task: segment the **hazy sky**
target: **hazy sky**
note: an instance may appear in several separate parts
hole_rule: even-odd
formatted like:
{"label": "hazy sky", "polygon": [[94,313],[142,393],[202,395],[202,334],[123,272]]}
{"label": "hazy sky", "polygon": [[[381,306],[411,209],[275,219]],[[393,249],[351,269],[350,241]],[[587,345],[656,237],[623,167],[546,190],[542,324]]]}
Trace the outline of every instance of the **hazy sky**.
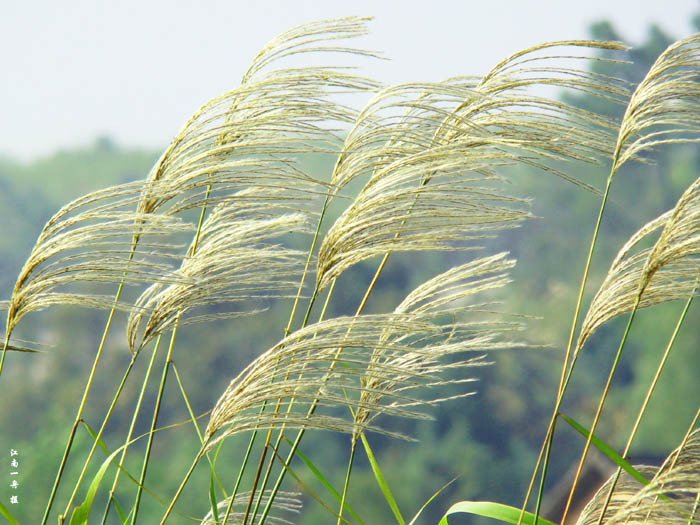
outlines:
{"label": "hazy sky", "polygon": [[493,1],[488,2],[428,0],[374,1],[299,0],[249,1],[155,1],[141,0],[103,1],[5,0],[0,21],[0,57],[4,74],[0,87],[2,114],[0,130],[0,154],[22,159],[51,154],[55,149],[90,144],[97,135],[111,135],[119,144],[162,149],[191,114],[209,98],[234,87],[258,50],[272,37],[290,27],[312,20],[351,15],[375,15],[370,36],[357,40],[356,45],[383,52],[391,61],[374,64],[365,71],[383,81],[438,80],[457,75],[481,74],[510,53],[542,41],[586,38],[589,23],[608,18],[631,42],[643,41],[649,23],[656,22],[670,35],[680,37],[690,33],[689,19],[700,7],[698,0]]}

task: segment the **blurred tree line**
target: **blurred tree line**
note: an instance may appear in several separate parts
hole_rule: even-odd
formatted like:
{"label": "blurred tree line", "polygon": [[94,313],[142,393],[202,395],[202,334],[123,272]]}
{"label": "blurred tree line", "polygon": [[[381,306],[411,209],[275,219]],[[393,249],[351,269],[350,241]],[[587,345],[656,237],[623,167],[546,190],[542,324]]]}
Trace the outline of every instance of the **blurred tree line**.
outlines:
{"label": "blurred tree line", "polygon": [[[377,435],[368,437],[403,510],[409,516],[446,482],[458,477],[426,511],[422,522],[434,524],[451,500],[484,499],[520,504],[549,418],[578,285],[600,198],[542,172],[514,172],[514,193],[533,197],[533,211],[539,218],[499,238],[493,250],[507,250],[518,259],[513,281],[501,298],[504,310],[529,315],[527,340],[550,347],[504,352],[490,356],[494,366],[476,369],[475,396],[439,406],[432,412],[437,424],[403,421],[398,429],[419,439],[418,443],[396,442]],[[17,516],[23,524],[33,522],[41,515],[105,318],[104,313],[59,308],[30,317],[21,328],[20,337],[56,345],[40,354],[10,355],[0,386],[0,450],[19,449],[22,460]],[[104,136],[89,148],[64,152],[27,164],[0,159],[0,216],[3,229],[0,239],[0,297],[8,298],[17,273],[45,221],[65,202],[98,188],[144,177],[159,155],[155,152],[124,150]],[[174,357],[197,414],[209,410],[230,380],[246,363],[280,339],[269,326],[285,326],[290,304],[281,301],[264,314],[241,322],[220,323],[213,329],[193,326],[181,331]],[[594,266],[593,289],[607,271],[612,258],[627,238],[645,222],[670,208],[688,184],[700,174],[698,147],[681,145],[658,151],[648,164],[629,165],[617,177]],[[697,406],[700,359],[697,349],[700,336],[693,308],[631,455],[666,454],[679,440]],[[668,337],[658,326],[672,327],[682,305],[670,304],[656,311],[652,323],[643,312],[629,344],[600,435],[620,449]],[[618,322],[602,328],[588,344],[578,366],[586,370],[571,387],[563,411],[588,425],[594,401],[585,394],[601,387],[622,331]],[[411,287],[460,260],[462,253],[391,258],[368,311],[385,311],[394,307]],[[196,440],[192,427],[185,425],[160,434],[146,484],[164,498],[170,495],[192,458]],[[651,25],[645,42],[628,52],[631,64],[595,63],[596,71],[638,83],[659,54],[676,38]],[[349,502],[367,523],[388,523],[393,521],[365,460],[357,459]],[[349,451],[348,437],[319,432],[305,440],[300,450],[315,450],[314,459],[340,488]],[[561,427],[554,448],[551,482],[555,482],[578,456],[584,440]],[[140,364],[104,440],[111,450],[119,446],[135,399],[144,364]],[[129,359],[123,324],[112,331],[101,377],[120,376]],[[208,478],[204,471],[190,485],[200,492],[185,494],[184,506],[200,517],[206,513]],[[91,393],[87,421],[94,429],[114,392],[100,386]],[[187,419],[185,407],[173,384],[160,421],[165,425]],[[582,95],[568,95],[567,100],[581,107],[619,117],[624,108]],[[360,289],[339,283],[337,297],[331,306],[338,312],[354,310],[360,299]],[[601,21],[591,27],[591,38],[623,41],[611,23]],[[299,523],[327,523],[329,516],[317,504],[310,502]],[[342,279],[369,281],[376,265],[370,262],[348,270]],[[571,174],[601,187],[609,166]],[[318,176],[330,172],[331,158],[309,158],[308,171]],[[149,523],[162,514],[159,504],[147,499],[141,517]],[[146,431],[155,394],[151,391],[136,433]],[[236,446],[245,446],[242,438],[224,452],[235,466]],[[299,467],[302,477],[321,495],[324,491]],[[76,478],[79,466],[69,463],[68,481]],[[126,469],[139,470],[135,460]]]}

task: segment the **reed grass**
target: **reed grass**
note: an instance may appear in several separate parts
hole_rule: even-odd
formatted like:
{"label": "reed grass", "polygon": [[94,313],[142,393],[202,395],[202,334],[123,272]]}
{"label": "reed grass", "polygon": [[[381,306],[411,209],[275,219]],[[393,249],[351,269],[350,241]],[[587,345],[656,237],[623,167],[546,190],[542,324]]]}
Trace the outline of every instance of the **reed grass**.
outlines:
{"label": "reed grass", "polygon": [[[490,240],[532,218],[528,198],[510,194],[505,167],[537,168],[543,177],[557,176],[602,199],[584,270],[549,424],[522,508],[459,503],[453,513],[470,509],[511,522],[537,523],[560,410],[576,363],[594,332],[617,316],[628,315],[628,322],[591,424],[564,515],[564,522],[594,436],[637,310],[669,301],[691,301],[697,290],[700,247],[700,181],[691,184],[672,209],[649,221],[623,245],[587,308],[583,304],[600,227],[613,182],[623,164],[644,159],[648,151],[676,143],[700,141],[700,35],[689,36],[666,49],[638,87],[584,68],[594,59],[625,67],[623,60],[588,57],[590,51],[620,52],[627,48],[616,42],[564,41],[538,45],[505,58],[483,77],[457,77],[441,82],[385,86],[338,66],[283,67],[286,56],[330,60],[341,54],[360,60],[377,59],[377,53],[346,46],[344,41],[365,34],[368,19],[352,17],[303,25],[274,38],[255,58],[238,87],[206,103],[178,133],[145,180],[91,193],[65,206],[46,224],[18,277],[10,299],[1,305],[8,310],[0,373],[8,350],[23,350],[9,341],[25,314],[61,304],[108,310],[108,320],[43,517],[48,521],[59,484],[74,483],[59,523],[79,524],[101,511],[91,498],[76,511],[78,492],[88,483],[86,472],[133,365],[147,347],[153,351],[101,519],[104,524],[114,507],[121,521],[135,523],[150,464],[169,372],[172,367],[200,444],[176,493],[163,506],[162,524],[170,519],[192,473],[206,456],[212,484],[200,493],[210,509],[200,523],[288,523],[301,508],[299,494],[279,490],[294,467],[299,446],[306,431],[328,431],[351,436],[344,486],[331,490],[338,501],[337,512],[314,494],[338,524],[360,519],[348,505],[354,463],[362,446],[398,524],[406,522],[371,448],[368,435],[375,433],[401,439],[413,439],[386,423],[394,419],[430,419],[429,407],[470,396],[476,375],[493,351],[531,346],[522,335],[525,318],[502,312],[493,295],[512,283],[509,273],[517,263],[505,252],[490,254]],[[281,298],[293,301],[287,327],[279,327],[280,340],[234,374],[209,412],[202,432],[175,363],[177,331],[186,325],[265,314],[269,304]],[[660,469],[638,468],[650,481],[643,486],[618,470],[587,506],[578,523],[696,523],[700,482],[700,441],[695,418],[679,446]],[[132,356],[76,482],[66,481],[63,474],[113,317],[127,311],[125,346]],[[415,287],[392,311],[368,314],[363,311],[390,258],[414,252],[463,252],[469,259]],[[171,334],[143,456],[133,504],[123,517],[115,496],[161,339]],[[326,317],[343,273],[367,261],[380,261],[354,315]],[[627,107],[620,122],[538,94],[543,86],[579,91]],[[661,358],[621,457],[628,453],[685,316],[687,305]],[[333,171],[322,181],[302,171],[299,156],[319,153],[336,155]],[[238,433],[251,436],[237,468],[217,463],[219,451]],[[609,172],[604,190],[566,172],[572,162]],[[337,101],[342,92],[365,96],[366,105],[358,109]],[[115,284],[116,296],[94,294],[87,285]],[[538,475],[540,482],[533,515],[527,509]],[[330,487],[319,468],[308,469]],[[332,205],[342,207],[336,218],[328,211]],[[97,491],[104,470],[90,485]],[[264,431],[264,447],[254,445]]]}

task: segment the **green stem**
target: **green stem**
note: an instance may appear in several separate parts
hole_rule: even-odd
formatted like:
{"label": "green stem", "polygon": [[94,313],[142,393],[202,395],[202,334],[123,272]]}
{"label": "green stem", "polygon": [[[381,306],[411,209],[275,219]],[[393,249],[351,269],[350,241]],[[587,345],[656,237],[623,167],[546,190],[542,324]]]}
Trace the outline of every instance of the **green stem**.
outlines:
{"label": "green stem", "polygon": [[[550,424],[538,459],[536,468],[538,468],[544,454],[545,460],[543,464],[543,471],[538,490],[536,509],[541,507],[541,502],[543,497],[549,458],[553,441],[552,439],[556,424],[556,417]],[[557,399],[555,406],[558,416],[563,399],[563,394],[566,390],[570,381],[577,358],[579,354],[574,354],[571,361],[571,365],[566,374],[563,384],[562,393]],[[521,520],[524,515],[525,508],[523,506],[519,519]],[[534,516],[539,517],[539,515],[536,511]],[[535,481],[533,477],[531,484]]]}
{"label": "green stem", "polygon": [[254,431],[245,454],[243,462],[241,465],[237,479],[229,501],[223,523],[226,524],[227,522],[233,507],[235,497],[243,476],[247,462],[250,456],[255,439],[257,433]]}
{"label": "green stem", "polygon": [[[204,438],[198,425],[197,420],[186,392],[176,365],[173,361],[171,365],[177,381],[189,414],[198,436],[201,445],[204,445]],[[218,476],[214,470],[215,479],[216,478],[220,488],[225,493],[225,491]],[[214,466],[211,459],[206,453],[206,456],[213,469]]]}
{"label": "green stem", "polygon": [[[677,338],[678,334],[693,300],[697,288],[694,288],[685,305],[667,345],[645,397],[627,441],[624,450],[621,455],[623,458],[627,458],[630,449],[648,405],[659,379],[661,373],[664,368],[668,358]],[[618,467],[608,493],[597,524],[601,525],[605,514],[610,502],[622,469]]]}
{"label": "green stem", "polygon": [[[277,439],[273,447],[274,454],[270,459],[264,476],[261,484],[261,488],[253,512],[253,517],[252,521],[253,523],[258,512],[262,497],[273,467],[275,458],[278,456],[279,446],[284,438],[285,424],[283,423],[278,434]],[[335,279],[331,284],[319,318],[319,322],[324,318],[335,286]],[[303,322],[302,327],[307,325],[313,303],[311,302],[306,312]],[[287,408],[287,414],[290,413],[294,404],[294,399],[292,398]],[[303,374],[303,368],[299,376],[300,378]],[[317,294],[317,290],[313,293]]]}
{"label": "green stem", "polygon": [[173,509],[176,502],[199,461],[204,453],[207,443],[205,442],[198,453],[189,469],[177,490],[168,507],[160,523],[160,525],[164,524],[171,513]]}
{"label": "green stem", "polygon": [[356,441],[353,437],[350,455],[348,463],[344,485],[341,499],[339,512],[338,517],[337,525],[341,525],[343,513],[345,505],[347,494],[349,487],[350,478],[355,455],[356,449]]}
{"label": "green stem", "polygon": [[87,458],[76,483],[75,484],[73,492],[66,506],[64,513],[64,515],[67,515],[76,496],[83,479],[87,471],[88,466],[92,458],[108,422],[119,398],[128,377],[132,369],[138,355],[138,352],[134,353],[130,362],[123,376],[106,414],[102,424],[94,440]]}
{"label": "green stem", "polygon": [[[609,196],[611,185],[615,171],[617,153],[613,160],[613,168],[607,179],[606,184],[589,248],[572,321],[568,340],[555,404],[541,449],[526,492],[517,525],[521,525],[545,451],[548,459],[555,426],[555,421],[576,362],[577,352],[572,352],[574,338],[579,317],[597,240],[600,230],[605,209]],[[541,504],[542,493],[539,492],[537,507]],[[543,468],[543,477],[546,476],[546,464]],[[536,511],[534,518],[535,523],[539,516]],[[544,487],[544,480],[541,480],[540,487]]]}
{"label": "green stem", "polygon": [[[2,353],[0,357],[0,375],[1,375],[5,358],[6,353],[9,346],[10,332],[9,330],[6,330],[3,347]],[[8,311],[8,315],[9,317],[9,313]]]}
{"label": "green stem", "polygon": [[[330,202],[330,193],[327,192],[308,254],[307,259],[288,323],[285,329],[284,337],[289,335],[301,296],[315,248],[320,236],[320,230]],[[266,438],[256,472],[250,496],[243,520],[243,525],[245,525],[249,514],[268,448],[270,444],[273,429],[269,429]],[[276,456],[272,455],[262,483],[262,487],[253,510],[253,521],[255,518]],[[306,326],[319,291],[315,286],[302,323],[302,327]],[[258,431],[253,431],[246,455],[239,476],[239,481],[248,458]],[[281,429],[274,447],[276,453],[282,439],[284,427]],[[275,409],[275,415],[279,412],[282,400],[278,398]],[[226,517],[229,516],[233,503],[234,493],[227,509]],[[265,401],[260,410],[260,414],[266,409],[267,401]],[[291,410],[291,405],[287,410]]]}
{"label": "green stem", "polygon": [[146,373],[145,377],[140,390],[138,399],[134,411],[119,463],[119,467],[116,472],[114,481],[109,493],[109,497],[107,503],[103,516],[102,525],[104,525],[110,510],[113,497],[116,490],[128,447],[131,442],[131,438],[135,427],[136,420],[139,415],[146,388],[153,366],[159,346],[160,339],[157,339]]}
{"label": "green stem", "polygon": [[688,520],[688,525],[692,525],[693,523],[697,523],[697,521],[695,521],[695,516],[698,510],[700,503],[700,493],[696,496],[694,505]]}
{"label": "green stem", "polygon": [[[359,306],[355,315],[360,315],[364,308],[368,299],[372,292],[377,281],[387,262],[391,252],[386,252]],[[269,500],[265,508],[260,522],[263,524],[268,513],[275,495],[285,474],[285,469],[282,469]],[[297,447],[301,436],[303,435],[303,429],[301,429],[295,441],[296,446],[293,448],[288,457],[288,463],[290,462]],[[330,366],[329,371],[329,376],[332,371],[343,349],[339,348],[336,357]],[[323,311],[323,315],[330,299],[335,285],[335,279],[333,279],[333,283],[327,297],[326,304]],[[427,185],[431,178],[432,174],[426,174],[421,182],[421,187]],[[302,327],[306,327],[310,313],[312,304],[310,304],[303,322]],[[283,435],[284,426],[283,426],[274,449],[276,454]],[[315,399],[309,411],[309,415],[312,415],[319,400]],[[326,209],[326,202],[324,205],[319,223],[319,228],[323,218]],[[317,291],[315,290],[311,303],[313,303]],[[342,155],[336,163],[336,167],[339,165]],[[418,201],[416,196],[413,206]],[[355,128],[353,127],[349,135],[351,135]],[[271,465],[268,469],[268,475],[271,469]],[[290,411],[292,402],[287,410]],[[326,201],[327,203],[330,196],[327,196]],[[441,128],[434,133],[438,134]],[[317,228],[316,236],[320,230]],[[399,238],[399,232],[395,236]],[[313,247],[309,254],[313,253]],[[350,327],[348,333],[353,329]],[[271,463],[274,459],[274,454],[271,461]]]}
{"label": "green stem", "polygon": [[[255,476],[248,504],[244,516],[243,525],[246,525],[247,519],[251,508],[253,509],[253,516],[250,523],[253,523],[257,514],[275,459],[275,455],[271,455],[269,463],[262,480],[261,486],[255,506],[252,507],[253,502],[268,449],[270,446],[273,429],[271,427],[268,431],[263,449]],[[318,294],[318,288],[316,287],[309,302],[304,319],[302,323],[302,327],[306,326],[316,299]],[[274,452],[276,453],[283,437],[284,429],[284,423],[278,435],[274,448]],[[282,400],[280,397],[277,401],[274,413],[278,414]],[[292,410],[293,403],[291,399],[287,409],[287,413]],[[289,379],[287,374],[285,380]]]}
{"label": "green stem", "polygon": [[[536,501],[535,516],[538,517],[541,509],[542,496],[544,493],[545,484],[551,450],[553,441],[549,440],[547,443],[544,459],[542,475],[540,479],[540,483],[538,489],[538,496]],[[552,428],[552,433],[554,432],[556,425],[556,418],[554,424]],[[535,518],[535,523],[537,523],[537,518]]]}
{"label": "green stem", "polygon": [[[132,518],[132,525],[136,524],[135,523],[142,493],[142,487],[145,480],[153,439],[168,373],[172,359],[172,353],[181,317],[181,311],[179,311],[175,320],[167,355],[162,374],[152,421],[151,431],[149,435],[146,450],[144,457],[139,485],[137,491]],[[194,256],[196,253],[208,205],[208,200],[210,196],[212,185],[208,184],[205,192],[204,203],[201,209],[194,240],[192,246],[190,256]],[[179,490],[181,491],[184,486],[184,481]],[[174,505],[176,497],[171,504]],[[161,336],[159,333],[158,339],[159,341]]]}
{"label": "green stem", "polygon": [[[99,361],[104,348],[107,336],[111,326],[118,302],[121,296],[125,280],[123,277],[115,295],[115,299],[107,320],[101,339],[82,397],[66,446],[57,474],[42,520],[41,525],[45,525],[64,471],[68,456],[72,447],[79,422],[82,418],[82,416],[86,403],[87,397],[91,388]],[[132,260],[134,255],[137,240],[135,237],[128,261]],[[6,340],[10,339],[8,334]],[[62,524],[63,519],[59,520]]]}
{"label": "green stem", "polygon": [[[171,337],[167,355],[161,378],[148,439],[137,490],[132,517],[132,525],[136,523],[137,516],[142,493],[142,487],[145,481],[155,430],[160,409],[168,372],[171,363],[172,353],[175,338],[180,317],[178,313],[178,315]],[[159,335],[156,344],[159,344],[161,336]]]}
{"label": "green stem", "polygon": [[583,452],[580,459],[561,521],[565,523],[581,473],[582,469],[584,463],[594,435],[615,373],[625,344],[629,335],[643,292],[642,288],[637,294],[629,319],[621,340],[612,365],[592,424],[589,433]]}
{"label": "green stem", "polygon": [[[357,316],[361,314],[373,290],[380,275],[385,267],[391,252],[387,252],[384,256],[377,269],[374,276],[363,297],[358,307],[355,315]],[[285,473],[284,468],[280,473],[261,517],[260,523],[263,523],[271,507],[271,504],[283,480]],[[286,463],[290,464],[306,429],[300,429],[289,453],[288,454]],[[330,366],[326,378],[329,378],[333,371],[342,351],[342,346],[336,354]],[[318,397],[312,403],[307,414],[307,418],[313,415],[318,404]],[[329,292],[323,312],[324,315],[333,287]],[[305,326],[310,310],[309,308],[304,325]],[[335,286],[335,278],[332,285]],[[348,328],[348,333],[352,329]]]}
{"label": "green stem", "polygon": [[[288,323],[285,329],[285,337],[290,333],[297,308],[301,298],[301,294],[306,280],[317,242],[320,237],[320,231],[330,200],[330,194],[327,193],[324,201],[317,225],[308,254],[307,259],[294,303],[292,309]],[[308,318],[317,290],[314,290],[314,296],[311,300],[305,316],[305,320]]]}

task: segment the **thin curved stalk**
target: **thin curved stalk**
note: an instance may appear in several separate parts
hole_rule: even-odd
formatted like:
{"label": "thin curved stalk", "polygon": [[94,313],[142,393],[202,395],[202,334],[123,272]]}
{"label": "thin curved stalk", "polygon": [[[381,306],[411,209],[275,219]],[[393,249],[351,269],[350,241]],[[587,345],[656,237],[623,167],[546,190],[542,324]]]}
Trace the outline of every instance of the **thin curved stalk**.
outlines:
{"label": "thin curved stalk", "polygon": [[[267,451],[270,446],[273,429],[269,429],[267,434],[266,439],[256,472],[251,491],[250,496],[245,512],[242,524],[246,525],[247,519],[252,507],[252,505],[265,461]],[[273,454],[270,459],[269,465],[265,474],[256,504],[253,510],[253,521],[254,521],[273,464],[275,459]],[[308,305],[304,320],[301,327],[306,327],[312,308],[318,295],[318,289],[316,286]],[[279,434],[274,450],[276,452],[283,436],[283,428]],[[281,398],[277,402],[274,413],[278,414],[281,404]],[[266,407],[262,406],[261,411]]]}
{"label": "thin curved stalk", "polygon": [[[178,312],[172,332],[166,360],[164,365],[153,415],[151,430],[149,434],[146,450],[142,467],[141,475],[134,505],[134,511],[132,517],[132,525],[135,524],[141,497],[143,484],[145,479],[154,433],[156,426],[169,368],[172,361],[172,353],[181,317],[181,312]],[[193,256],[196,252],[207,208],[208,201],[211,191],[212,185],[208,184],[206,190],[203,207],[202,206],[194,240],[192,246],[192,254]],[[158,340],[159,342],[162,334],[158,334]],[[176,497],[171,504],[174,505]],[[201,450],[198,457],[201,457]]]}
{"label": "thin curved stalk", "polygon": [[[542,495],[544,494],[544,489],[549,461],[552,445],[553,440],[549,440],[546,447],[545,452],[543,466],[543,472],[540,478],[540,483],[538,489],[538,496],[536,501],[535,516],[536,516],[535,521],[536,524],[541,510]],[[555,430],[557,419],[555,417],[552,427],[552,436]],[[523,511],[521,508],[521,517]]]}
{"label": "thin curved stalk", "polygon": [[9,332],[5,334],[2,353],[0,356],[0,375],[1,375],[3,368],[5,357],[9,344],[10,335]]}
{"label": "thin curved stalk", "polygon": [[[320,230],[330,202],[330,193],[327,193],[325,197],[317,225],[308,254],[304,269],[295,300],[292,309],[288,323],[285,329],[285,337],[290,334],[291,329],[298,305],[300,301],[302,292],[309,270],[315,248],[319,238],[320,238]],[[305,315],[305,323],[308,318],[314,301],[310,301],[310,304]],[[315,289],[314,294],[314,299],[317,292]]]}
{"label": "thin curved stalk", "polygon": [[102,525],[106,523],[107,517],[111,508],[111,505],[125,459],[126,453],[132,437],[135,426],[136,420],[139,414],[149,377],[153,367],[159,346],[158,344],[155,344],[149,364],[146,373],[132,417],[124,446],[119,463],[119,467],[116,472],[114,481],[109,493],[107,504],[103,516]]}
{"label": "thin curved stalk", "polygon": [[[197,422],[197,418],[194,413],[191,404],[187,395],[175,362],[171,362],[173,370],[184,400],[187,407],[190,418],[196,431],[201,445],[204,443],[204,439]],[[206,456],[212,468],[214,476],[218,483],[220,488],[224,494],[225,497],[226,495],[225,489],[219,477],[214,469],[214,465],[207,452]]]}
{"label": "thin curved stalk", "polygon": [[[172,362],[172,366],[174,374],[183,397],[183,399],[187,407],[190,418],[197,433],[201,445],[204,446],[204,439],[197,422],[197,418],[195,415],[181,379],[178,369],[174,361]],[[219,449],[218,447],[213,461],[208,452],[205,455],[210,466],[212,475],[222,492],[225,500],[228,497],[224,485],[216,471],[215,464],[218,454]]]}
{"label": "thin curved stalk", "polygon": [[76,496],[79,488],[86,473],[87,469],[97,447],[99,442],[118,400],[139,353],[135,352],[124,374],[105,416],[102,424],[94,440],[90,451],[76,483],[63,515],[67,515]]}
{"label": "thin curved stalk", "polygon": [[[249,442],[248,447],[244,456],[243,464],[242,462],[231,497],[228,504],[223,522],[224,524],[227,523],[229,516],[232,511],[233,503],[242,479],[248,459],[250,456],[255,440],[257,433],[254,432]],[[221,443],[218,445],[221,446]]]}
{"label": "thin curved stalk", "polygon": [[699,493],[696,497],[694,505],[688,521],[688,525],[692,525],[694,522],[696,514],[700,505],[700,495]]}
{"label": "thin curved stalk", "polygon": [[[115,299],[107,320],[101,339],[83,394],[65,449],[49,499],[42,520],[41,525],[45,525],[64,471],[68,456],[72,447],[78,425],[85,407],[88,394],[91,388],[98,364],[111,326],[118,302],[121,296],[125,280],[123,277],[115,293]],[[128,260],[132,261],[138,239],[136,236],[132,242],[132,246]],[[6,336],[6,342],[10,339]]]}
{"label": "thin curved stalk", "polygon": [[[316,245],[320,236],[320,230],[330,202],[330,193],[327,192],[322,208],[317,225],[308,254],[306,263],[295,300],[285,332],[285,337],[290,333],[295,315]],[[270,446],[273,429],[269,429],[266,438],[261,455],[243,520],[243,525],[245,525],[251,508],[269,445]],[[253,511],[253,522],[256,516],[275,458],[273,454],[270,460],[262,482],[262,486]],[[317,286],[315,286],[302,323],[302,328],[306,326],[319,291]],[[244,467],[258,431],[254,431],[251,437],[242,468]],[[284,426],[280,431],[274,447],[275,454],[283,437]],[[235,492],[228,506],[224,523],[230,514]],[[323,310],[324,314],[334,287],[330,289]],[[278,399],[274,412],[278,414],[281,404],[281,399]],[[262,406],[260,412],[264,411],[267,405],[266,401]]]}
{"label": "thin curved stalk", "polygon": [[[275,455],[271,456],[269,463],[262,481],[255,507],[251,507],[253,502],[262,471],[268,449],[270,446],[273,429],[269,429],[252,486],[250,497],[245,512],[242,525],[246,525],[248,516],[252,508],[253,514],[251,522],[254,522],[270,474],[275,460]],[[315,287],[302,324],[302,328],[306,326],[312,309],[318,294],[318,288]],[[275,453],[277,452],[281,441],[283,437],[284,425],[280,431],[273,449]],[[278,413],[281,405],[281,399],[278,399],[275,409],[275,414]],[[325,306],[327,306],[330,293],[329,291]],[[287,410],[291,410],[291,403]]]}
{"label": "thin curved stalk", "polygon": [[[301,297],[302,291],[308,275],[314,251],[320,235],[320,231],[330,200],[330,193],[327,193],[325,197],[319,218],[309,251],[296,296],[292,308],[288,322],[284,332],[284,337],[289,335]],[[230,499],[224,519],[225,524],[232,509],[234,499],[244,471],[257,436],[257,431],[253,431],[240,469],[235,488]],[[271,438],[272,430],[270,429],[267,434],[266,438],[266,442],[261,455],[249,504],[244,517],[244,524],[247,517],[250,505],[254,496],[257,483]],[[304,325],[308,318],[316,295],[319,292],[315,289],[304,319]],[[267,406],[267,401],[265,401],[260,410],[261,414]],[[275,412],[279,412],[280,400],[277,404]],[[268,470],[265,477],[265,481],[267,478]]]}
{"label": "thin curved stalk", "polygon": [[[279,456],[278,450],[282,440],[285,439],[284,435],[285,425],[283,424],[276,441],[272,449],[274,454],[270,459],[265,474],[261,483],[261,487],[253,512],[252,523],[256,517],[261,503],[263,494],[271,473],[274,463],[275,456]],[[320,315],[320,319],[324,318],[328,306],[335,286],[335,281],[333,281],[328,292]],[[316,289],[307,309],[302,325],[304,328],[307,324],[318,291]],[[288,414],[293,406],[293,399],[287,409]],[[263,516],[261,523],[265,519]],[[257,487],[254,484],[254,489]],[[276,490],[273,494],[276,495]]]}
{"label": "thin curved stalk", "polygon": [[337,525],[340,525],[343,520],[343,512],[345,505],[347,494],[349,487],[350,478],[356,449],[356,441],[357,440],[353,439],[351,447],[350,457],[348,462],[345,480],[340,504],[340,508],[338,514],[338,518]]}
{"label": "thin curved stalk", "polygon": [[[588,252],[571,326],[555,404],[540,452],[527,489],[517,524],[521,525],[543,457],[548,460],[554,433],[556,419],[572,373],[576,362],[577,353],[572,354],[574,337],[577,327],[594,252],[600,230],[605,209],[608,200],[613,177],[616,172],[611,170],[607,180]],[[543,494],[542,490],[545,482],[547,465],[545,461],[537,500],[536,509],[540,507]],[[617,153],[611,165],[616,166]],[[534,520],[538,519],[539,515],[536,510]]]}
{"label": "thin curved stalk", "polygon": [[184,478],[178,488],[176,493],[172,499],[160,523],[160,525],[164,524],[172,511],[176,502],[183,490],[190,477],[199,461],[204,454],[204,452],[207,443],[205,442],[195,458]]}
{"label": "thin curved stalk", "polygon": [[[355,316],[360,315],[363,311],[369,298],[375,287],[378,280],[386,265],[392,252],[386,252],[383,257],[356,311]],[[280,486],[285,474],[284,468],[280,473],[272,491],[271,497],[266,506],[261,517],[261,523],[263,523],[271,507],[271,503]],[[287,459],[287,463],[290,463],[302,438],[304,433],[304,429],[300,429],[289,453]],[[322,320],[337,280],[333,278],[320,319]],[[334,358],[329,367],[328,377],[332,372],[339,358],[343,348],[339,348]],[[309,416],[314,414],[319,399],[315,399],[312,403],[307,414]],[[274,449],[276,453],[283,436],[283,426]],[[302,326],[306,327],[312,304],[308,309]],[[430,181],[430,174],[421,183],[422,187]],[[293,408],[291,402],[287,410],[289,411]],[[268,469],[268,475],[271,468],[271,463]],[[347,331],[349,333],[352,328]]]}
{"label": "thin curved stalk", "polygon": [[[621,456],[626,459],[641,422],[641,420],[646,411],[650,400],[658,382],[660,375],[664,368],[668,358],[677,338],[678,334],[693,300],[697,288],[694,288],[683,309],[658,366],[641,407],[638,413],[624,449]],[[619,466],[614,477],[597,523],[601,525],[606,511],[609,505],[622,469]]]}
{"label": "thin curved stalk", "polygon": [[[255,476],[250,496],[243,520],[243,525],[246,525],[247,518],[250,511],[265,460],[267,451],[270,446],[273,429],[269,429],[267,434],[266,439]],[[275,458],[272,456],[267,470],[263,479],[262,487],[253,512],[253,521],[256,514]],[[306,326],[312,309],[318,296],[318,288],[315,287],[304,317],[302,324],[302,328]],[[275,453],[277,451],[283,435],[284,426],[280,431],[274,449]],[[278,414],[281,404],[281,399],[278,399],[274,413]],[[260,411],[262,412],[266,406],[264,404]],[[328,305],[328,297],[325,305]],[[290,411],[291,405],[288,409]]]}
{"label": "thin curved stalk", "polygon": [[[144,484],[153,441],[154,431],[156,426],[167,376],[167,372],[171,362],[172,350],[174,345],[174,341],[177,330],[178,323],[176,323],[172,333],[167,355],[162,374],[157,398],[148,439],[137,490],[132,517],[132,525],[135,524],[141,498],[143,484]],[[156,345],[160,344],[161,335],[159,334],[156,341]],[[179,314],[177,320],[179,322]]]}
{"label": "thin curved stalk", "polygon": [[583,452],[582,453],[567,501],[561,521],[565,522],[567,516],[572,502],[574,493],[578,483],[584,463],[594,435],[615,373],[625,344],[631,329],[641,298],[643,290],[640,290],[637,295],[624,332],[617,351],[607,380],[596,411]]}

